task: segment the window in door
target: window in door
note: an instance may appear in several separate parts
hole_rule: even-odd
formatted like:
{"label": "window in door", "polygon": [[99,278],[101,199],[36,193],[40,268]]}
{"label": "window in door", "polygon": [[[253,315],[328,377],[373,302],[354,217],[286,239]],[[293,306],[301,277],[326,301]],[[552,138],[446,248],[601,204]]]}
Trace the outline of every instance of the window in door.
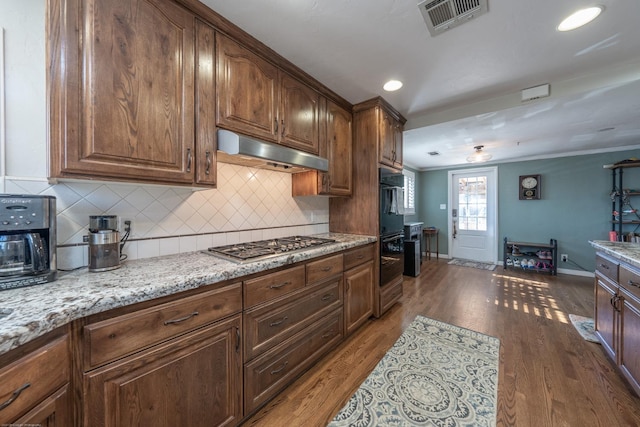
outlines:
{"label": "window in door", "polygon": [[458,182],[459,189],[458,193],[459,225],[459,230],[466,230],[487,231],[487,176],[477,176],[471,177],[460,178]]}

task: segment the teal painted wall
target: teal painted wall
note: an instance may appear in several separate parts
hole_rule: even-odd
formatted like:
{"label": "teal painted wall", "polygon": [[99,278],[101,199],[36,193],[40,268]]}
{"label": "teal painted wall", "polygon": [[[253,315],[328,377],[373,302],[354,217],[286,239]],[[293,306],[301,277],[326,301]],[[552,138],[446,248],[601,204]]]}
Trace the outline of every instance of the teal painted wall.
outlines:
{"label": "teal painted wall", "polygon": [[[558,239],[558,253],[569,254],[569,263],[558,262],[558,269],[593,271],[595,266],[594,251],[588,240],[608,240],[608,233],[611,229],[611,202],[612,178],[610,169],[603,169],[603,165],[610,164],[632,157],[640,158],[640,150],[498,164],[498,207],[499,259],[502,259],[502,242],[505,236],[512,240],[546,243],[551,238]],[[417,175],[417,221],[423,221],[426,226],[435,226],[441,230],[439,238],[440,253],[448,254],[447,219],[448,205],[446,210],[441,210],[438,205],[447,203],[448,170],[421,171]],[[541,200],[518,200],[519,175],[541,174]],[[624,188],[640,189],[640,168],[629,168],[624,170]],[[640,196],[631,201],[633,207],[640,209]],[[627,226],[626,231],[634,231],[636,226]],[[464,169],[458,167],[450,170]]]}

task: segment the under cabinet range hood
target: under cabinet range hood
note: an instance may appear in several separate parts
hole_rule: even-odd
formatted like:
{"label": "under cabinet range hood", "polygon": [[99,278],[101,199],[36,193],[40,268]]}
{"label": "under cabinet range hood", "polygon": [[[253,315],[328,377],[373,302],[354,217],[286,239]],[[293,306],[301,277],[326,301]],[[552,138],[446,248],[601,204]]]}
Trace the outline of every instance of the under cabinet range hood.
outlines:
{"label": "under cabinet range hood", "polygon": [[296,173],[311,169],[328,172],[328,159],[276,144],[262,141],[222,129],[217,129],[217,142],[218,146],[217,161],[224,163],[230,163],[239,165],[273,170],[281,172]]}

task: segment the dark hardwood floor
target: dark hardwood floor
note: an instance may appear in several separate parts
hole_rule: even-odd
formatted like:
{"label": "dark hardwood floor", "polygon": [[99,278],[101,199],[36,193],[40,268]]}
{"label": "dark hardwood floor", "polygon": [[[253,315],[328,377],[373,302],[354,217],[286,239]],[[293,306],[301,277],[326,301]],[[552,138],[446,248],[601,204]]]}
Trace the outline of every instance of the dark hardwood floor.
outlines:
{"label": "dark hardwood floor", "polygon": [[494,272],[448,265],[446,260],[423,262],[421,275],[416,278],[404,277],[404,296],[383,318],[370,320],[255,415],[245,422],[244,426],[325,426],[345,403],[417,314],[429,317],[497,337],[501,340],[497,426],[640,426],[640,399],[633,393],[599,345],[584,341],[569,322],[569,313],[593,317],[593,279],[566,275],[551,276],[542,274],[504,270],[499,266]]}

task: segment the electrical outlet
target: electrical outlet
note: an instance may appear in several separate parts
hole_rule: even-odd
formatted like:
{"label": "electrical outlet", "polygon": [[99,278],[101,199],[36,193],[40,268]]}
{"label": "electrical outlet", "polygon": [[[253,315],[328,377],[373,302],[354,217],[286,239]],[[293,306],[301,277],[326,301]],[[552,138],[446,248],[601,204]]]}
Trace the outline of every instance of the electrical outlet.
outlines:
{"label": "electrical outlet", "polygon": [[120,218],[119,231],[122,232],[131,231],[132,226],[132,222],[133,222],[131,218],[122,217]]}
{"label": "electrical outlet", "polygon": [[561,256],[560,257],[562,262],[567,262],[568,260],[568,254],[561,254]]}

